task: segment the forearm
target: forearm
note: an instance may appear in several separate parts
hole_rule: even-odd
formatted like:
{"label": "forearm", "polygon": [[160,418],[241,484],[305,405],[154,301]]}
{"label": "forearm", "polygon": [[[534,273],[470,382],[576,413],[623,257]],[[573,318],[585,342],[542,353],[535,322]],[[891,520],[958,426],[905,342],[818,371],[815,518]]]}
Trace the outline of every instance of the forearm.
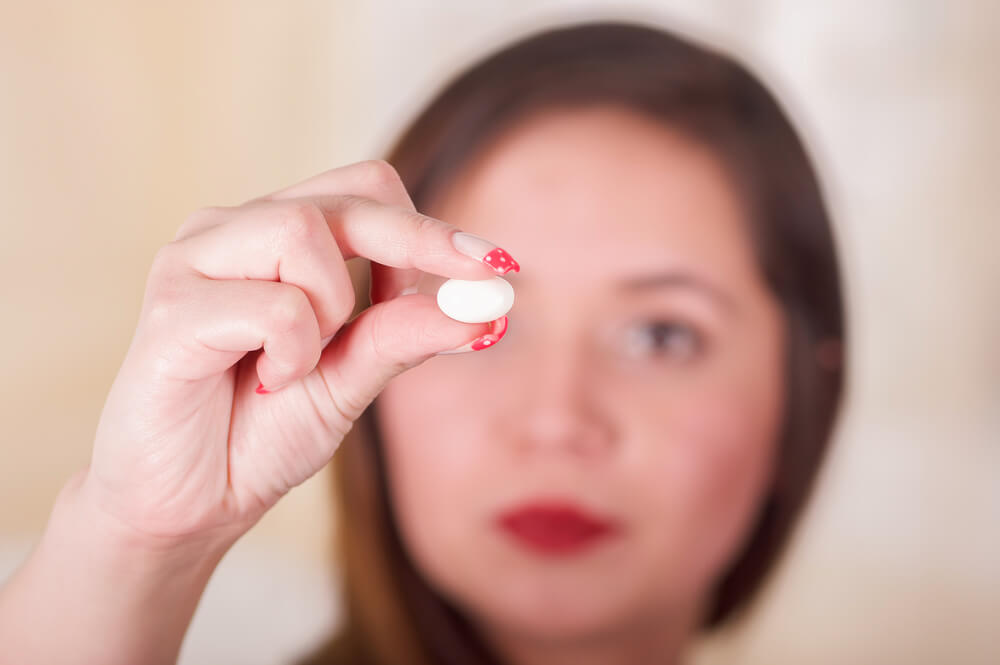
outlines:
{"label": "forearm", "polygon": [[219,544],[195,543],[181,547],[143,543],[106,519],[98,518],[81,497],[81,475],[76,476],[60,493],[43,537],[27,561],[0,590],[0,640],[5,656],[18,663],[53,665],[87,663],[100,663],[109,665],[142,663],[152,665],[174,663],[186,630],[206,583],[227,548]]}

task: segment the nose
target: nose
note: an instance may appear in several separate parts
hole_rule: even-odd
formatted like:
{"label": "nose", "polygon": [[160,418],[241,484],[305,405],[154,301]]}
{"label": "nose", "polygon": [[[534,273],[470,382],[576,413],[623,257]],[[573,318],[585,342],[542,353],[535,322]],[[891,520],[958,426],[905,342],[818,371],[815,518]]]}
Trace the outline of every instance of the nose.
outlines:
{"label": "nose", "polygon": [[525,455],[569,455],[580,458],[596,459],[614,450],[617,437],[607,397],[600,389],[600,381],[583,345],[575,341],[562,339],[561,343],[539,343],[533,350],[522,349],[521,367],[522,387],[511,422],[515,428],[509,440]]}

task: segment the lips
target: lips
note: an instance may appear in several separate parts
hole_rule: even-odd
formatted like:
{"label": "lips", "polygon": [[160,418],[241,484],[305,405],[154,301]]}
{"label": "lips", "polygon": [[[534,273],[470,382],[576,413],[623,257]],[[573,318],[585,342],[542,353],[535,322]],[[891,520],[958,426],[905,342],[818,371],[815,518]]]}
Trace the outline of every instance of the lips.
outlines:
{"label": "lips", "polygon": [[565,555],[577,553],[615,535],[618,529],[615,523],[597,516],[576,505],[568,503],[534,503],[521,506],[500,515],[497,520],[498,527],[520,545],[536,552],[551,555]]}

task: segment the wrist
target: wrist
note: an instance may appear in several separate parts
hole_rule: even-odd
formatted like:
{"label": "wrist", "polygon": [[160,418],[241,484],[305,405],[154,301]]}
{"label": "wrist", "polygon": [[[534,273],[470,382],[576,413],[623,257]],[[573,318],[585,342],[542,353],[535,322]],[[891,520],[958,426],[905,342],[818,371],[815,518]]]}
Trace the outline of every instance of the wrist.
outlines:
{"label": "wrist", "polygon": [[[88,493],[84,473],[78,473],[60,492],[39,546],[6,585],[0,598],[0,639],[6,654],[17,655],[17,662],[131,664],[166,665],[175,661],[185,631],[212,572],[232,541],[216,537],[152,538],[129,527],[98,508]],[[60,640],[52,640],[46,637],[54,625],[58,627]]]}
{"label": "wrist", "polygon": [[149,573],[161,572],[172,575],[182,571],[193,572],[207,567],[210,572],[242,532],[222,529],[209,533],[170,536],[148,533],[124,522],[103,506],[98,493],[89,479],[88,473],[85,469],[74,475],[57,496],[45,538],[61,541],[70,540],[89,554],[114,566],[125,566],[125,570],[140,568]]}

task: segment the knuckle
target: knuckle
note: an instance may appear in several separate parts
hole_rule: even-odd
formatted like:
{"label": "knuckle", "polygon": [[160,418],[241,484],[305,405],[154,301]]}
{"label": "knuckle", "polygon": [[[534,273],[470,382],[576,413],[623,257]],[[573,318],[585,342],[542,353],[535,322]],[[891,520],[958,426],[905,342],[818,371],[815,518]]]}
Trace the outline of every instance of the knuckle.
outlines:
{"label": "knuckle", "polygon": [[354,388],[351,383],[345,379],[338,366],[333,366],[322,371],[333,413],[327,416],[327,422],[334,431],[346,431],[367,407],[371,400]]}
{"label": "knuckle", "polygon": [[294,201],[284,205],[280,223],[279,239],[281,243],[286,245],[296,243],[315,241],[319,235],[325,231],[327,227],[325,217],[319,206],[310,201]]}
{"label": "knuckle", "polygon": [[168,299],[163,298],[159,298],[151,301],[147,304],[145,318],[148,328],[155,330],[161,330],[167,327],[175,318],[175,303]]}
{"label": "knuckle", "polygon": [[337,206],[341,213],[357,212],[361,212],[372,209],[374,204],[372,200],[363,196],[352,194],[345,194],[337,197]]}
{"label": "knuckle", "polygon": [[279,333],[286,333],[309,321],[314,315],[310,304],[304,292],[295,287],[287,286],[273,302],[268,313],[268,317],[272,324],[274,330]]}
{"label": "knuckle", "polygon": [[373,314],[371,323],[372,341],[372,352],[379,364],[390,369],[393,374],[399,373],[406,368],[406,364],[401,360],[393,349],[397,348],[395,328],[385,320],[386,308],[378,308]]}
{"label": "knuckle", "polygon": [[144,308],[144,318],[149,326],[154,329],[163,329],[175,324],[178,319],[178,311],[184,301],[185,293],[178,277],[171,275],[166,275],[161,278],[150,281],[147,291]]}
{"label": "knuckle", "polygon": [[448,233],[454,229],[451,225],[438,219],[414,212],[411,216],[413,235],[411,239],[413,248],[424,254],[438,253],[438,239],[443,235]]}
{"label": "knuckle", "polygon": [[225,208],[218,206],[206,206],[198,209],[189,214],[179,228],[174,239],[177,240],[193,235],[212,225],[220,216]]}
{"label": "knuckle", "polygon": [[405,209],[414,209],[413,204],[402,178],[396,169],[388,162],[384,160],[371,160],[360,164],[362,172],[361,180],[369,188],[378,193],[375,198],[384,200]]}
{"label": "knuckle", "polygon": [[181,277],[184,273],[185,262],[182,246],[175,240],[160,247],[156,252],[152,260],[147,280],[145,299],[150,302],[155,303],[162,301],[173,302],[179,297],[180,283]]}
{"label": "knuckle", "polygon": [[345,290],[344,296],[335,299],[332,307],[331,314],[334,320],[334,323],[338,329],[349,320],[357,302],[353,288]]}
{"label": "knuckle", "polygon": [[438,230],[438,225],[441,223],[432,218],[417,212],[407,212],[407,220],[410,233],[410,239],[415,245],[419,245],[420,240],[429,234]]}
{"label": "knuckle", "polygon": [[363,179],[368,182],[379,186],[394,187],[402,186],[402,180],[396,169],[387,161],[382,159],[366,160],[358,164]]}
{"label": "knuckle", "polygon": [[155,253],[151,264],[150,275],[154,279],[173,272],[180,261],[180,245],[178,241],[172,241],[160,247]]}

